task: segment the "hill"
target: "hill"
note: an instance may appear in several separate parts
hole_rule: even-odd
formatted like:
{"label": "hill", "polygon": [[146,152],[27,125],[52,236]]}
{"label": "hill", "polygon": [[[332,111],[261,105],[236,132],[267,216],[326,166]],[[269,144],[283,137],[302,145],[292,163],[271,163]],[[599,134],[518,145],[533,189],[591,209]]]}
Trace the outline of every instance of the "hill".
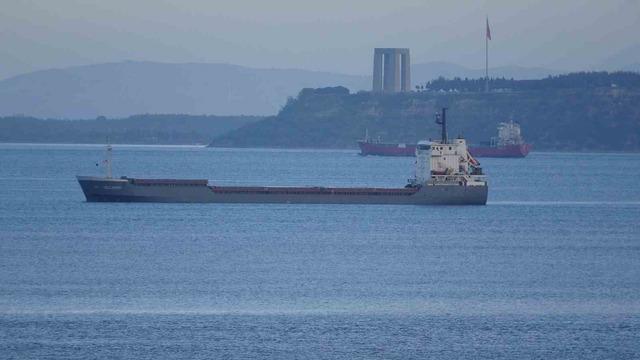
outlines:
{"label": "hill", "polygon": [[341,85],[354,89],[368,89],[371,85],[370,77],[289,69],[256,69],[226,64],[173,64],[149,62],[121,62],[82,66],[33,72],[0,81],[0,116],[19,114],[44,118],[94,118],[98,116],[125,117],[134,114],[148,113],[181,114],[256,115],[275,114],[281,107],[288,96],[294,96],[302,88]]}
{"label": "hill", "polygon": [[[356,140],[363,137],[366,128],[371,136],[380,136],[386,141],[411,142],[430,137],[437,137],[438,131],[433,121],[433,113],[441,107],[449,107],[451,134],[463,134],[472,142],[484,141],[495,135],[497,123],[510,119],[521,122],[524,135],[539,150],[640,151],[640,75],[632,73],[579,73],[531,81],[494,79],[491,86],[495,89],[500,81],[505,82],[499,92],[486,93],[477,91],[439,90],[386,95],[363,92],[352,94],[345,88],[303,89],[295,100],[291,98],[279,114],[222,135],[212,141],[211,146],[275,147],[338,148],[355,148]],[[439,85],[449,88],[471,88],[473,84],[484,84],[479,80],[441,80]]]}
{"label": "hill", "polygon": [[[38,71],[14,77],[0,81],[0,117],[18,114],[43,118],[94,118],[98,116],[121,117],[144,113],[163,114],[273,115],[282,107],[287,97],[296,95],[300,89],[330,86],[344,86],[355,91],[371,89],[371,77],[290,69],[258,69],[226,64],[189,63],[177,64],[150,62],[118,62]],[[412,65],[413,84],[421,84],[439,77],[480,77],[485,71],[469,69],[443,61]],[[553,74],[553,70],[510,67],[490,69],[492,76],[522,79],[537,78]],[[365,73],[369,73],[371,64],[364,64]]]}
{"label": "hill", "polygon": [[137,115],[120,119],[107,119],[103,117],[91,120],[70,120],[40,119],[28,117],[0,117],[0,142],[68,143],[105,143],[107,136],[112,143],[139,144],[206,144],[214,137],[261,119],[260,117],[246,116],[201,116],[179,115]]}

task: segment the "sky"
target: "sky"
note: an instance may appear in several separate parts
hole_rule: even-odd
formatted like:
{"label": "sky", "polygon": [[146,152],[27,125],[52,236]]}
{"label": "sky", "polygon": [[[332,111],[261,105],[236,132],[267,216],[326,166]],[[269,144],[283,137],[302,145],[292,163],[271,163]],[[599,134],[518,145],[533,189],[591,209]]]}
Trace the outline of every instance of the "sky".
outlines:
{"label": "sky", "polygon": [[489,17],[492,36],[490,43],[490,66],[507,66],[542,67],[566,71],[597,69],[604,63],[629,64],[640,62],[640,0],[570,0],[540,1],[524,0],[466,1],[386,0],[237,0],[231,1],[199,0],[0,0],[0,79],[37,70],[126,60],[143,61],[227,63],[263,68],[294,68],[355,74],[371,73],[373,47],[407,47],[411,49],[412,62],[446,61],[472,68],[484,68],[485,16]]}

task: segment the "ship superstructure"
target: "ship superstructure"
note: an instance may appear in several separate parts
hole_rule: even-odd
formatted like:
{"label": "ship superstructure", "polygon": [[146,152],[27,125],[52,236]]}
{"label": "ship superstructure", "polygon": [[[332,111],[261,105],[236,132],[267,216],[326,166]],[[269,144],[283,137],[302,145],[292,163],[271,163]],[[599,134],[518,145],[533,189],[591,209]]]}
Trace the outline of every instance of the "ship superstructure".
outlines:
{"label": "ship superstructure", "polygon": [[499,123],[498,127],[498,131],[497,146],[518,145],[524,143],[523,139],[521,135],[521,130],[520,125],[512,120],[508,122],[503,122]]}
{"label": "ship superstructure", "polygon": [[437,117],[436,122],[442,126],[441,140],[432,142],[422,141],[416,145],[416,174],[414,179],[410,180],[410,185],[420,186],[424,185],[431,186],[442,184],[448,184],[452,183],[467,186],[482,186],[486,185],[486,180],[479,163],[469,152],[464,138],[460,137],[450,141],[446,131],[446,107]]}
{"label": "ship superstructure", "polygon": [[114,178],[109,174],[105,177],[78,176],[77,178],[88,202],[176,202],[199,203],[286,203],[351,204],[478,205],[486,204],[488,192],[487,182],[478,163],[468,152],[465,140],[461,138],[449,141],[446,135],[446,108],[436,120],[442,127],[442,140],[435,142],[421,142],[416,148],[415,175],[404,188],[356,188],[316,187],[267,187],[245,186],[220,186],[214,185],[203,179],[188,180],[180,179],[145,179],[124,177]]}

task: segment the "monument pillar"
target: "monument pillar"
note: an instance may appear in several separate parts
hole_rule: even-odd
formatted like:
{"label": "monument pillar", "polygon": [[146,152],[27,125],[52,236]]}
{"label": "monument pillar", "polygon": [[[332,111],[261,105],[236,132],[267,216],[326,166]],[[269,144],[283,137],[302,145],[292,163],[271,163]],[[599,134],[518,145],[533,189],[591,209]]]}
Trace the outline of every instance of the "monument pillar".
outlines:
{"label": "monument pillar", "polygon": [[410,58],[408,48],[407,51],[401,55],[402,70],[401,79],[402,79],[401,84],[401,92],[407,92],[411,91],[410,62]]}
{"label": "monument pillar", "polygon": [[383,77],[382,79],[383,73],[383,52],[378,49],[374,49],[373,78],[373,92],[383,92]]}
{"label": "monument pillar", "polygon": [[392,80],[392,92],[397,92],[401,91],[401,53],[397,49],[390,54],[392,58],[392,68],[394,73]]}
{"label": "monument pillar", "polygon": [[382,92],[389,93],[411,91],[410,70],[410,60],[409,49],[403,48],[375,48],[374,53],[373,84],[372,90],[375,92]]}

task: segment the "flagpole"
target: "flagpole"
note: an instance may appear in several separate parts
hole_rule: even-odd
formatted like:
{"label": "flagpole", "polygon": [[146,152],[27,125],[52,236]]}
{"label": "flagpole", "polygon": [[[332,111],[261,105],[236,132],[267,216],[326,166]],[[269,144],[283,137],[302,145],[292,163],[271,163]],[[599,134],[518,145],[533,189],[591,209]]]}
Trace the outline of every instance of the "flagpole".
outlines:
{"label": "flagpole", "polygon": [[[488,45],[489,37],[488,33],[485,33],[485,84],[485,92],[489,92],[489,87],[488,68]],[[486,23],[487,25],[487,30],[488,28],[488,15],[487,17]]]}

